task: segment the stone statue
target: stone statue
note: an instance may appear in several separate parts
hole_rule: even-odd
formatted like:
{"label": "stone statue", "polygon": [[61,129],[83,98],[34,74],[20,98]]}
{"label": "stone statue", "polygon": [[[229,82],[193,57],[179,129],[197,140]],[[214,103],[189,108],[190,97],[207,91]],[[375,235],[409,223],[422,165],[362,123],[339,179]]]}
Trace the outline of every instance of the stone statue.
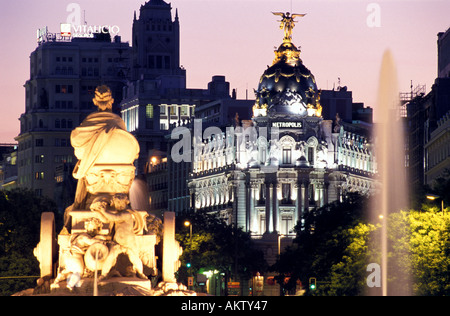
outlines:
{"label": "stone statue", "polygon": [[124,121],[117,115],[111,112],[114,100],[108,87],[100,85],[95,92],[94,104],[98,107],[98,111],[87,116],[80,126],[74,129],[71,134],[71,143],[74,148],[75,156],[79,159],[72,174],[78,181],[73,209],[86,209],[98,193],[128,193],[129,189],[134,178],[134,168],[133,163],[139,153],[139,146],[134,136],[127,132]]}
{"label": "stone statue", "polygon": [[[139,253],[137,251],[138,247],[134,230],[134,219],[132,214],[132,210],[128,208],[129,202],[128,197],[124,194],[117,194],[112,197],[112,201],[108,204],[108,200],[102,197],[97,197],[90,206],[92,211],[100,213],[100,217],[104,223],[110,223],[113,227],[114,234],[111,239],[118,245],[113,245],[110,251],[111,253],[103,264],[102,273],[102,277],[106,277],[116,262],[118,255],[122,253],[126,254],[131,262],[136,273],[136,276],[142,279],[148,279],[143,273],[143,264],[139,257]],[[108,205],[113,206],[114,210],[107,210]]]}
{"label": "stone statue", "polygon": [[[150,291],[152,286],[147,276],[153,277],[153,281],[160,275],[157,265],[155,247],[161,240],[167,245],[164,249],[162,270],[165,284],[161,291],[153,295],[165,295],[169,289],[176,287],[177,293],[185,289],[174,280],[174,272],[178,269],[181,248],[175,239],[174,214],[164,216],[164,228],[161,219],[149,214],[145,209],[135,210],[130,208],[129,193],[135,174],[134,162],[139,155],[139,145],[135,137],[127,131],[125,124],[121,117],[112,113],[113,100],[110,89],[105,86],[99,86],[95,92],[94,104],[98,107],[98,111],[87,116],[80,126],[74,129],[71,134],[71,143],[78,161],[72,175],[78,180],[74,203],[66,209],[64,227],[56,239],[54,232],[54,218],[52,213],[44,213],[41,220],[41,239],[34,252],[40,263],[41,275],[38,284],[38,290],[42,293],[57,290],[64,286],[62,281],[67,280],[66,285],[71,290],[78,286],[82,292],[90,287],[90,279],[94,276],[94,296],[98,287],[103,287],[105,291],[110,291],[108,284],[125,286],[129,282]],[[101,271],[100,282],[97,277],[97,271]],[[54,284],[48,281],[56,277]],[[56,262],[56,255],[59,250],[59,255]],[[132,279],[124,280],[123,276]]]}
{"label": "stone statue", "polygon": [[[85,268],[85,254],[91,246],[98,243],[103,245],[107,240],[106,236],[98,235],[102,227],[102,224],[100,220],[96,218],[91,218],[84,222],[86,231],[87,232],[78,234],[72,235],[68,247],[62,250],[62,265],[58,274],[55,280],[55,284],[63,280],[67,279],[67,287],[71,290],[78,285],[81,278],[84,274]],[[107,254],[107,247],[106,252],[102,252],[100,256],[101,261]]]}
{"label": "stone statue", "polygon": [[307,14],[292,14],[291,16],[289,12],[285,13],[279,12],[271,12],[275,15],[280,16],[282,17],[281,21],[280,28],[284,30],[284,39],[285,43],[286,41],[290,42],[292,38],[293,27],[294,28],[295,27],[295,23],[294,19],[297,17],[303,17]]}

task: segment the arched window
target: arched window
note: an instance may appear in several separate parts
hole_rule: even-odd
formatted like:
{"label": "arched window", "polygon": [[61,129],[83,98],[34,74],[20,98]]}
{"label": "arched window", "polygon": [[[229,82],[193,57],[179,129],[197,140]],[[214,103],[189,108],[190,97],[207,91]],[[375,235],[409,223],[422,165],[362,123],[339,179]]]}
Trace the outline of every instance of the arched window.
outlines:
{"label": "arched window", "polygon": [[280,140],[280,144],[282,149],[282,164],[292,164],[293,158],[293,152],[295,148],[295,141],[291,136],[285,135],[287,136],[283,136]]}
{"label": "arched window", "polygon": [[261,136],[261,137],[258,138],[258,156],[260,164],[263,165],[266,163],[267,157],[267,140],[266,138]]}

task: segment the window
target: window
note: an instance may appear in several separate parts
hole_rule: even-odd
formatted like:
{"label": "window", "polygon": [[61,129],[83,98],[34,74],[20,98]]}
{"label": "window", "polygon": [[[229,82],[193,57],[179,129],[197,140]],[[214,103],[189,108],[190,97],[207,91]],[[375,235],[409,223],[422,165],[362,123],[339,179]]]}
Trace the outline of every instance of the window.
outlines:
{"label": "window", "polygon": [[314,165],[314,147],[308,147],[308,161],[311,166]]}
{"label": "window", "polygon": [[43,180],[44,178],[44,172],[35,172],[35,179],[38,180]]}
{"label": "window", "polygon": [[59,119],[56,119],[55,122],[55,128],[61,128],[61,124]]}
{"label": "window", "polygon": [[281,234],[287,235],[289,234],[292,227],[292,216],[290,215],[283,215],[281,219],[281,224],[280,222],[281,228]]}
{"label": "window", "polygon": [[55,93],[69,94],[73,93],[73,86],[71,85],[55,85]]}
{"label": "window", "polygon": [[146,117],[150,119],[152,119],[154,114],[154,112],[153,105],[149,104],[146,107]]}
{"label": "window", "polygon": [[44,155],[36,155],[35,158],[35,163],[41,164],[44,163]]}
{"label": "window", "polygon": [[150,69],[154,69],[155,67],[155,56],[151,55],[149,55],[148,58],[148,65]]}
{"label": "window", "polygon": [[161,105],[160,108],[160,114],[162,115],[166,115],[166,106],[165,105]]}
{"label": "window", "polygon": [[265,200],[266,190],[266,185],[263,183],[261,183],[259,189],[259,200]]}
{"label": "window", "polygon": [[164,56],[156,56],[156,67],[157,69],[161,69],[163,68],[162,65],[162,59],[163,61],[162,57]]}
{"label": "window", "polygon": [[283,183],[282,186],[282,195],[283,201],[287,202],[291,200],[291,185],[288,183]]}
{"label": "window", "polygon": [[283,152],[282,163],[285,164],[291,164],[291,149],[289,148],[283,148]]}
{"label": "window", "polygon": [[36,139],[35,142],[35,146],[38,147],[43,147],[44,143],[44,140],[42,139]]}
{"label": "window", "polygon": [[170,56],[164,56],[164,65],[165,69],[170,69]]}
{"label": "window", "polygon": [[266,147],[261,146],[260,151],[260,162],[261,164],[265,164],[266,163],[267,155],[267,151]]}
{"label": "window", "polygon": [[261,215],[260,218],[260,234],[262,234],[266,232],[266,222],[265,215]]}

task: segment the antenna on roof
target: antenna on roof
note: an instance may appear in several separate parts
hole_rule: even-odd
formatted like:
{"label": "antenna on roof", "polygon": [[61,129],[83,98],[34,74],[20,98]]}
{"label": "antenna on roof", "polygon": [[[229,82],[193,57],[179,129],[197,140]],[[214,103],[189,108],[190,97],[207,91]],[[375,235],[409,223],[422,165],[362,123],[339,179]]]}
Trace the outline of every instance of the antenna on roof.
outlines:
{"label": "antenna on roof", "polygon": [[84,25],[87,25],[86,16],[85,10],[83,10],[83,17]]}

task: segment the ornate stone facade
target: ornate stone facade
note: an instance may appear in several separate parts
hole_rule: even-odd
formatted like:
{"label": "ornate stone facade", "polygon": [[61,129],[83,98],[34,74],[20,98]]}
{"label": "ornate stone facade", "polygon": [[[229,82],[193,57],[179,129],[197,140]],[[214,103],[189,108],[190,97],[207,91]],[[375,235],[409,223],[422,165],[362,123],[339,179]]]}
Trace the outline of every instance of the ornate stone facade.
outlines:
{"label": "ornate stone facade", "polygon": [[261,77],[256,95],[252,120],[240,122],[237,118],[229,128],[207,128],[201,136],[195,135],[193,140],[192,172],[189,179],[192,208],[219,212],[227,219],[248,231],[256,238],[275,234],[287,236],[293,234],[293,228],[302,217],[302,213],[341,199],[348,192],[369,193],[374,187],[373,175],[377,172],[370,135],[351,124],[345,123],[337,116],[335,121],[322,119],[321,92],[317,87],[314,75],[304,66],[300,56],[300,51],[291,41],[291,37],[285,37],[282,44],[275,52],[275,59]]}

